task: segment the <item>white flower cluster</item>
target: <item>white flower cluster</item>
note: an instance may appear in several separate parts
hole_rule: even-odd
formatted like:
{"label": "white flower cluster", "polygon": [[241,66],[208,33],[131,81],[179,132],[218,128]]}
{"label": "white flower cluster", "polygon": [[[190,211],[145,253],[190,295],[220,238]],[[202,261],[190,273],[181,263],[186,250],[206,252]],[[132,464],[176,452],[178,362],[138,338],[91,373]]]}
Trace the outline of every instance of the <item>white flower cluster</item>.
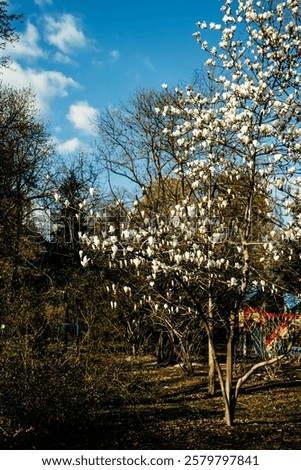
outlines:
{"label": "white flower cluster", "polygon": [[[148,286],[155,292],[162,276],[194,289],[206,290],[208,285],[217,284],[223,288],[244,294],[250,282],[264,290],[270,289],[272,284],[263,279],[266,266],[281,262],[284,256],[280,241],[296,240],[301,234],[301,217],[296,214],[301,205],[300,185],[301,117],[301,82],[300,78],[301,32],[299,2],[291,0],[275,3],[275,10],[265,8],[273,3],[248,0],[238,0],[237,11],[233,12],[231,0],[225,0],[223,10],[223,25],[202,22],[197,24],[199,29],[221,31],[219,46],[210,48],[199,32],[194,35],[210,57],[206,63],[212,78],[212,89],[206,96],[188,85],[185,90],[175,89],[175,99],[154,110],[165,122],[164,136],[174,143],[175,182],[180,182],[182,194],[160,213],[150,216],[141,211],[140,203],[136,200],[127,225],[118,235],[113,227],[109,228],[103,241],[96,237],[88,240],[92,249],[107,251],[112,261],[125,263],[139,275],[147,276]],[[167,291],[162,297],[162,308],[169,312],[176,311]],[[159,310],[158,291],[152,305]],[[129,296],[133,293],[127,285],[123,291]],[[82,255],[81,262],[85,266],[89,260]],[[162,84],[162,89],[169,93],[167,84]],[[247,37],[241,40],[243,26]],[[284,223],[283,230],[278,227]]]}

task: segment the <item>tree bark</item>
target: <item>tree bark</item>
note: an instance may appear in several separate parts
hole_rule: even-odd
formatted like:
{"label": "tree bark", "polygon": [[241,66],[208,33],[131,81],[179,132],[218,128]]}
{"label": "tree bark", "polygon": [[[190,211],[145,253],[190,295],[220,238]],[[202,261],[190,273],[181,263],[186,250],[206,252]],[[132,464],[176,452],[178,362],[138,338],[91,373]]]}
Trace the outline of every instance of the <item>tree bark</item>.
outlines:
{"label": "tree bark", "polygon": [[[215,378],[216,372],[214,354],[212,343],[210,340],[209,334],[208,337],[208,394],[213,395],[214,395],[215,391]],[[210,333],[210,336],[213,337],[213,305],[211,291],[211,286],[209,286],[208,309],[208,321]]]}
{"label": "tree bark", "polygon": [[234,350],[235,328],[235,319],[236,317],[235,312],[231,312],[229,319],[229,332],[227,344],[226,359],[226,370],[225,385],[225,389],[228,405],[225,410],[225,418],[226,422],[230,427],[233,423],[234,419],[235,407],[236,403],[235,394],[233,390],[233,381],[234,359]]}
{"label": "tree bark", "polygon": [[235,406],[231,405],[231,395],[228,396],[226,390],[226,381],[217,356],[214,340],[212,336],[212,332],[210,330],[209,321],[204,322],[204,323],[208,336],[208,341],[210,345],[212,356],[215,366],[215,370],[217,374],[221,390],[222,397],[224,405],[225,411],[225,421],[228,426],[232,426],[234,417]]}

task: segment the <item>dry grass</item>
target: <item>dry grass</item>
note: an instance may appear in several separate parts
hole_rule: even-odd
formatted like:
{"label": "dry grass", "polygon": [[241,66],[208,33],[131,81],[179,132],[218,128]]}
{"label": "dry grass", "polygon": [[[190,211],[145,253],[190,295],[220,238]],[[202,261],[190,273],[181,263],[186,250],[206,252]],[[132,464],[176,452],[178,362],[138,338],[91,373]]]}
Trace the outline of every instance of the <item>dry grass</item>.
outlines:
{"label": "dry grass", "polygon": [[[126,373],[129,377],[125,400],[117,402],[107,397],[106,404],[97,401],[92,404],[86,419],[81,418],[79,422],[69,427],[65,424],[54,433],[49,429],[39,430],[32,428],[15,430],[15,434],[5,432],[5,421],[0,428],[4,448],[82,449],[243,449],[272,449],[301,449],[301,364],[285,364],[273,382],[266,380],[263,375],[257,375],[242,391],[238,401],[235,427],[229,428],[224,425],[222,400],[218,393],[213,398],[206,395],[206,366],[199,364],[196,368],[194,377],[186,377],[179,366],[158,367],[151,357],[126,360]],[[121,380],[125,380],[124,370]]]}

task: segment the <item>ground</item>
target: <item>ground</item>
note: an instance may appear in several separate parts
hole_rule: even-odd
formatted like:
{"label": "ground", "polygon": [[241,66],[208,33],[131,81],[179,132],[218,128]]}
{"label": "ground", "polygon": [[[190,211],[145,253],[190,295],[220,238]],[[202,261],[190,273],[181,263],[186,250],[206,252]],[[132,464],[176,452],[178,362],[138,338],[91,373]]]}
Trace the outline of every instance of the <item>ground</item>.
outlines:
{"label": "ground", "polygon": [[80,423],[65,425],[54,430],[46,429],[42,432],[30,427],[16,429],[14,435],[8,435],[4,427],[0,425],[2,448],[27,449],[159,449],[211,449],[254,450],[269,449],[292,450],[301,448],[301,364],[288,362],[280,367],[275,377],[268,379],[265,373],[257,374],[242,390],[238,401],[235,424],[232,428],[225,426],[223,419],[223,404],[218,390],[215,397],[209,397],[206,392],[206,366],[201,364],[196,365],[194,377],[187,377],[179,366],[158,367],[151,357],[133,359],[129,358],[132,391],[135,403],[129,398],[122,404],[108,399],[106,407],[102,406],[90,413],[86,420],[82,419]]}

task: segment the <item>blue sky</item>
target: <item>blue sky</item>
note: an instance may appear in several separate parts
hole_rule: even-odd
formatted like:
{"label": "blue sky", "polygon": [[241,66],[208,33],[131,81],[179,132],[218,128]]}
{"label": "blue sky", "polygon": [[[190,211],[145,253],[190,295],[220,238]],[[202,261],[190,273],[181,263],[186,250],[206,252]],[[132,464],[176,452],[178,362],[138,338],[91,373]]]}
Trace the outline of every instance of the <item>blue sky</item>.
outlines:
{"label": "blue sky", "polygon": [[[49,123],[49,129],[57,143],[58,154],[67,155],[76,153],[94,139],[90,121],[108,106],[116,106],[121,101],[126,102],[139,88],[151,88],[160,89],[163,82],[172,87],[191,80],[195,69],[201,69],[205,57],[192,35],[197,29],[195,25],[197,21],[220,21],[222,15],[220,11],[223,2],[219,0],[153,0],[145,2],[133,0],[9,0],[10,13],[24,13],[24,24],[16,26],[21,40],[13,47],[6,49],[12,60],[12,68],[3,71],[2,81],[18,87],[30,85],[36,94],[43,118]],[[212,46],[219,39],[212,38]]]}

